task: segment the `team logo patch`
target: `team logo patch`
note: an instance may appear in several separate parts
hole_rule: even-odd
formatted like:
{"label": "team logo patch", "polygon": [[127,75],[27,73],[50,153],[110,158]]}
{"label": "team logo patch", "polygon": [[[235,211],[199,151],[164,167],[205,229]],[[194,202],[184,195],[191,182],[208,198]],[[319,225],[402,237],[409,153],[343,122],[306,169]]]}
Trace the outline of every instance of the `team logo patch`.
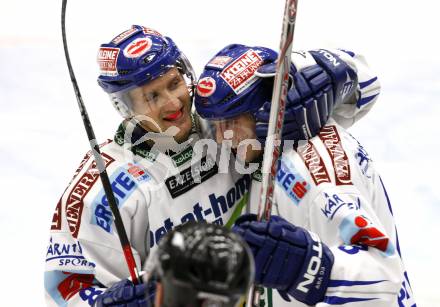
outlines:
{"label": "team logo patch", "polygon": [[233,90],[237,94],[241,93],[256,81],[255,72],[260,67],[263,62],[262,58],[258,54],[255,50],[250,49],[229,65],[224,69],[220,75],[225,81]]}
{"label": "team logo patch", "polygon": [[206,66],[222,69],[232,60],[232,58],[228,56],[217,56],[209,62]]}
{"label": "team logo patch", "polygon": [[204,97],[208,97],[212,95],[215,92],[216,88],[216,83],[214,79],[210,77],[205,77],[200,80],[199,81],[197,85],[197,92],[199,96]]}
{"label": "team logo patch", "polygon": [[394,246],[386,235],[376,228],[372,221],[364,215],[354,213],[344,218],[339,227],[341,237],[345,244],[356,244],[369,246],[374,247],[385,253],[386,255],[390,255],[394,254],[395,250]]}
{"label": "team logo patch", "polygon": [[147,38],[140,38],[136,39],[127,46],[125,48],[123,52],[124,54],[127,58],[137,58],[141,56],[151,49],[152,46],[152,42],[150,38],[146,37]]}
{"label": "team logo patch", "polygon": [[151,178],[147,173],[145,169],[142,166],[131,163],[128,163],[127,166],[127,170],[128,172],[136,181],[141,182],[149,181]]}
{"label": "team logo patch", "polygon": [[175,198],[185,193],[201,183],[209,179],[214,175],[218,173],[218,167],[214,159],[209,156],[205,156],[200,160],[200,164],[192,165],[181,172],[178,175],[169,177],[165,182],[168,189],[172,197]]}
{"label": "team logo patch", "polygon": [[131,28],[123,32],[114,38],[111,42],[116,45],[117,45],[123,41],[131,36],[138,31],[138,29],[134,27]]}
{"label": "team logo patch", "polygon": [[119,48],[101,47],[98,52],[98,56],[97,59],[100,70],[102,76],[116,76],[118,75],[117,66],[116,64],[120,50]]}
{"label": "team logo patch", "polygon": [[280,160],[277,172],[276,179],[277,184],[283,189],[289,198],[293,200],[293,201],[297,206],[311,188],[310,184],[307,183],[304,179],[295,169],[292,165],[288,165],[288,161],[284,161]]}

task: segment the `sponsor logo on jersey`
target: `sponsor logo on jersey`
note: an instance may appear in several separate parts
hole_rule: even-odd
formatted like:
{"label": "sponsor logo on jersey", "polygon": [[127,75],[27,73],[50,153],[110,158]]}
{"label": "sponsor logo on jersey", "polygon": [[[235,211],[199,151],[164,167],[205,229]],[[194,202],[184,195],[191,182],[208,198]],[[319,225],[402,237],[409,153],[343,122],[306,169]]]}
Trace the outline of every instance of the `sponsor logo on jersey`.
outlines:
{"label": "sponsor logo on jersey", "polygon": [[103,76],[117,76],[118,74],[117,67],[116,65],[118,57],[120,50],[119,48],[103,47],[101,47],[98,52],[98,59],[97,57],[98,64],[100,68],[100,74]]}
{"label": "sponsor logo on jersey", "polygon": [[340,210],[338,209],[344,208],[350,210],[360,210],[361,208],[361,203],[359,198],[357,198],[357,202],[353,203],[344,201],[341,197],[336,194],[330,195],[326,193],[323,193],[326,200],[325,206],[321,210],[324,215],[329,219],[332,220],[337,212]]}
{"label": "sponsor logo on jersey", "polygon": [[340,234],[342,239],[345,244],[354,244],[371,246],[376,248],[383,252],[387,255],[393,255],[395,250],[393,245],[390,241],[388,237],[378,229],[375,226],[371,220],[365,215],[354,213],[344,218],[339,226]]}
{"label": "sponsor logo on jersey", "polygon": [[51,236],[50,243],[47,249],[46,258],[46,262],[56,261],[57,265],[67,267],[74,267],[77,269],[81,266],[83,270],[92,269],[96,266],[95,264],[86,260],[82,253],[82,249],[81,244],[77,241],[73,241],[76,243],[67,243],[65,242],[61,243],[55,242]]}
{"label": "sponsor logo on jersey", "polygon": [[[116,202],[117,206],[120,208],[134,191],[136,186],[135,179],[124,168],[120,167],[113,173],[110,179],[111,185]],[[108,233],[112,233],[112,226],[113,218],[111,210],[108,201],[107,197],[103,188],[102,188],[99,193],[95,198],[92,203],[91,207],[92,213],[91,223],[98,226]]]}
{"label": "sponsor logo on jersey", "polygon": [[178,175],[169,177],[165,182],[166,185],[172,197],[175,198],[185,193],[210,178],[214,175],[218,173],[218,167],[214,159],[208,155],[202,158],[199,165],[196,164],[192,165],[181,172]]}
{"label": "sponsor logo on jersey", "polygon": [[216,88],[216,83],[214,79],[210,77],[204,77],[198,81],[197,88],[197,94],[202,97],[208,97],[212,95],[215,92]]}
{"label": "sponsor logo on jersey", "polygon": [[304,179],[295,169],[294,167],[289,167],[287,161],[280,160],[278,166],[276,178],[276,182],[284,191],[291,200],[297,205],[299,204],[311,187]]}
{"label": "sponsor logo on jersey", "polygon": [[[208,194],[209,205],[198,202],[192,206],[192,210],[184,213],[177,221],[182,224],[191,221],[208,221],[215,224],[224,225],[224,215],[235,209],[236,205],[246,194],[249,191],[251,180],[250,174],[246,174],[237,180],[234,186],[229,189],[225,194],[219,195],[215,193]],[[162,237],[176,226],[169,216],[161,223],[162,225],[156,228],[154,226],[150,231],[150,248],[157,244]]]}
{"label": "sponsor logo on jersey", "polygon": [[143,55],[148,51],[150,50],[152,46],[152,42],[150,38],[146,37],[147,38],[138,38],[134,40],[128,45],[124,48],[123,52],[126,57],[129,58],[138,58]]}
{"label": "sponsor logo on jersey", "polygon": [[179,153],[171,157],[176,167],[178,167],[184,164],[192,158],[193,154],[193,148],[190,146],[189,145],[186,149]]}
{"label": "sponsor logo on jersey", "polygon": [[335,174],[336,185],[352,185],[350,167],[348,157],[341,143],[341,140],[335,126],[324,126],[319,133],[319,137],[326,147],[327,151],[331,158]]}
{"label": "sponsor logo on jersey", "polygon": [[57,204],[53,215],[51,227],[51,230],[60,230],[61,228],[61,199],[60,199]]}
{"label": "sponsor logo on jersey", "polygon": [[151,178],[147,173],[145,169],[141,166],[136,164],[130,163],[128,163],[126,168],[128,172],[136,181],[141,182],[149,181]]}
{"label": "sponsor logo on jersey", "polygon": [[114,38],[111,42],[116,45],[117,45],[123,41],[130,37],[135,33],[139,30],[138,29],[134,27],[131,28],[123,32]]}
{"label": "sponsor logo on jersey", "polygon": [[262,58],[258,54],[255,50],[250,49],[229,65],[221,72],[220,76],[233,90],[237,94],[241,93],[256,81],[255,72],[260,67],[263,62]]}
{"label": "sponsor logo on jersey", "polygon": [[206,66],[222,69],[232,60],[232,58],[228,56],[217,56],[211,60]]}
{"label": "sponsor logo on jersey", "polygon": [[[81,216],[84,204],[83,201],[86,196],[99,177],[99,173],[95,172],[88,172],[92,169],[96,169],[96,161],[93,161],[89,167],[84,173],[76,182],[68,196],[66,202],[65,210],[66,214],[66,218],[70,232],[74,238],[77,238],[80,227],[81,221]],[[104,163],[106,167],[112,163],[114,159],[105,153],[101,153]]]}
{"label": "sponsor logo on jersey", "polygon": [[323,183],[330,183],[331,181],[327,170],[323,160],[314,146],[312,142],[309,142],[302,146],[297,149],[297,150],[309,171],[312,178],[315,184],[315,185],[319,185]]}

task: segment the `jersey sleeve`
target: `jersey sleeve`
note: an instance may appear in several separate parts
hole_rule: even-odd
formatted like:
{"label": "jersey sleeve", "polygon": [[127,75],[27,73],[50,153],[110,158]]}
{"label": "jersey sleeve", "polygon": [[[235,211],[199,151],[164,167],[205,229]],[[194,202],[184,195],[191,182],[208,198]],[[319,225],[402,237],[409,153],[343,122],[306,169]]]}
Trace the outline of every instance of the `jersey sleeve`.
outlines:
{"label": "jersey sleeve", "polygon": [[330,49],[331,52],[339,56],[344,61],[357,73],[358,81],[357,88],[354,96],[349,97],[334,109],[332,117],[335,119],[338,124],[345,128],[349,128],[356,122],[368,113],[376,102],[377,102],[380,91],[380,83],[375,73],[370,69],[364,56],[347,50],[337,49]]}
{"label": "jersey sleeve", "polygon": [[[92,306],[97,296],[104,291],[115,282],[129,277],[129,273],[122,250],[111,212],[93,158],[88,154],[84,159],[57,205],[53,216],[46,256],[45,275],[46,305],[51,306]],[[124,164],[118,163],[114,157],[104,152],[102,156],[106,165],[112,187],[125,229],[131,244],[134,257],[138,268],[145,262],[147,250],[148,221],[147,206],[150,195],[140,188],[144,182],[148,180],[148,176],[139,166],[130,163]]]}
{"label": "jersey sleeve", "polygon": [[315,199],[311,208],[311,229],[320,235],[321,239],[329,246],[334,255],[335,259],[331,274],[331,278],[324,301],[316,306],[320,307],[362,302],[362,306],[395,306],[404,276],[404,268],[396,247],[396,236],[394,224],[391,214],[379,217],[370,203],[352,186],[337,187],[330,185],[326,188],[321,190]]}

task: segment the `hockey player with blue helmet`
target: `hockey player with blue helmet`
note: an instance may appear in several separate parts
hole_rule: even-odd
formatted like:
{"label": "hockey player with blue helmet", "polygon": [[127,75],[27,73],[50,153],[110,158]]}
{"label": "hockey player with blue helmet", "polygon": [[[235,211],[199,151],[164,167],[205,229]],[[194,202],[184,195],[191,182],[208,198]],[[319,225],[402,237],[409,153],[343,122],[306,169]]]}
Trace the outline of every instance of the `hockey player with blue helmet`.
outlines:
{"label": "hockey player with blue helmet", "polygon": [[[98,58],[100,72],[98,83],[108,95],[123,119],[113,139],[101,144],[101,153],[138,268],[145,268],[150,250],[154,251],[162,238],[176,226],[189,221],[203,221],[230,226],[241,213],[247,202],[251,179],[250,174],[242,174],[232,167],[235,157],[231,157],[232,163],[223,171],[215,153],[198,150],[200,144],[211,144],[209,126],[195,113],[191,111],[195,84],[194,73],[188,60],[171,39],[149,28],[135,25],[99,47]],[[48,306],[89,306],[94,304],[101,295],[114,298],[113,304],[145,304],[145,285],[129,286],[128,294],[122,290],[131,283],[126,279],[129,275],[113,220],[92,153],[88,152],[75,172],[73,177],[56,206],[52,221],[46,257],[45,286]],[[245,91],[249,73],[262,63],[267,64],[275,60],[274,53],[261,47],[262,54],[257,56],[253,53],[225,73],[225,77],[236,91]],[[208,97],[212,89],[210,80],[200,80],[198,90]],[[211,64],[221,66],[230,59],[226,57],[219,57]],[[357,111],[343,114],[348,120],[359,115]],[[233,77],[236,72],[240,72],[240,78]],[[265,108],[261,114],[264,123]]]}
{"label": "hockey player with blue helmet", "polygon": [[[370,74],[362,57],[350,51],[320,49],[308,52],[293,52],[284,128],[281,136],[285,144],[275,178],[274,205],[269,220],[259,221],[255,214],[245,214],[236,221],[233,229],[249,243],[255,259],[255,283],[267,288],[270,294],[273,288],[279,293],[265,296],[270,306],[332,306],[336,305],[372,307],[383,306],[415,306],[414,300],[401,256],[390,202],[381,178],[375,169],[374,164],[360,143],[344,129],[365,114],[377,98],[379,87],[376,76]],[[265,142],[275,64],[258,61],[260,47],[228,45],[207,63],[200,77],[195,99],[196,108],[200,116],[210,120],[216,130],[216,141],[231,140],[238,153],[244,148],[241,157],[247,162],[260,161],[264,147],[256,139]],[[256,170],[253,175],[250,199],[251,212],[257,213],[261,187],[261,170]],[[200,81],[209,81],[212,90],[208,92]]]}

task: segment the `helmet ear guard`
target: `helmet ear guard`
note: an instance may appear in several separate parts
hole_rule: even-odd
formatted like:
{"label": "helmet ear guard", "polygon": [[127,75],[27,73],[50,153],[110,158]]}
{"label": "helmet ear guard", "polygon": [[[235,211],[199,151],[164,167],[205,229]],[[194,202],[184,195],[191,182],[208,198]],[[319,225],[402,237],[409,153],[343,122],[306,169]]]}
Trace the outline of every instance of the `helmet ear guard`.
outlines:
{"label": "helmet ear guard", "polygon": [[117,111],[124,119],[128,119],[132,117],[134,115],[129,106],[128,107],[125,101],[124,103],[124,99],[121,99],[118,95],[110,94],[110,99],[112,103],[112,104]]}

